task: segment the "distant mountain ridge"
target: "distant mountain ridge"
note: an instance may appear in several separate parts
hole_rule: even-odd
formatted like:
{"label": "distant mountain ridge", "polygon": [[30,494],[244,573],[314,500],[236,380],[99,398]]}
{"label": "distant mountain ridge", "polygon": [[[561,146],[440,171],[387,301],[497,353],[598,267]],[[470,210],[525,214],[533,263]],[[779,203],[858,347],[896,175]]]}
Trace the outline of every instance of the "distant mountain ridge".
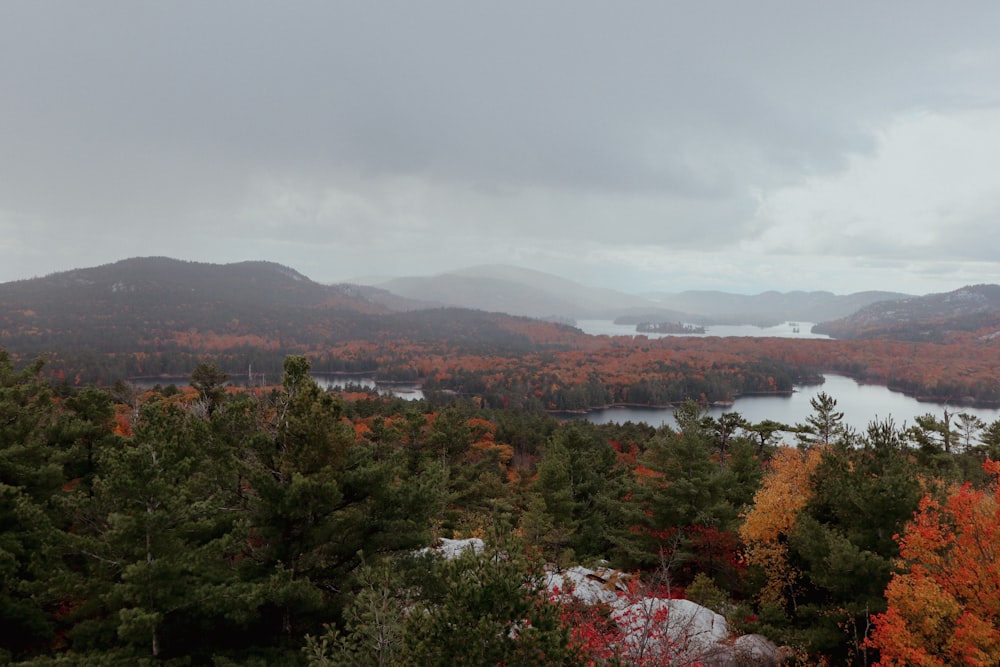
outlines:
{"label": "distant mountain ridge", "polygon": [[906,298],[913,295],[884,291],[867,291],[838,296],[830,291],[793,291],[787,292],[767,291],[753,296],[715,291],[686,291],[674,294],[654,294],[649,297],[668,308],[697,314],[705,318],[702,323],[709,323],[742,324],[755,324],[757,319],[770,323],[792,320],[817,322],[845,317],[864,307],[877,302]]}
{"label": "distant mountain ridge", "polygon": [[[279,263],[253,262],[219,265],[152,257],[57,273],[39,278],[0,284],[0,345],[19,363],[44,355],[54,376],[77,382],[112,382],[121,378],[186,374],[207,358],[228,373],[263,373],[277,377],[288,354],[308,354],[318,372],[378,372],[388,379],[413,380],[423,373],[417,365],[394,356],[413,344],[447,357],[454,350],[481,355],[518,355],[574,349],[590,349],[601,341],[570,327],[481,309],[429,307],[374,287],[351,285],[322,285]],[[819,331],[838,337],[900,338],[906,340],[990,341],[1000,337],[1000,285],[979,285],[941,294],[870,304],[853,316],[821,325]],[[489,285],[510,300],[511,283],[530,296],[529,287],[546,288],[550,304],[594,295],[592,303],[619,298],[619,293],[591,289],[537,272],[521,273],[520,282],[504,279],[505,269],[492,269],[489,275],[451,274],[448,280]],[[720,313],[720,299],[731,304],[777,303],[778,307],[799,308],[798,302],[835,303],[838,297],[828,293],[767,293],[753,297],[725,295],[703,306],[689,295],[686,305]],[[662,321],[695,323],[698,315],[664,317]],[[645,302],[641,312],[665,313],[660,300],[660,309]],[[635,299],[618,301],[621,312],[635,307]],[[801,310],[785,311],[803,321]],[[874,298],[885,293],[867,293],[859,298]]]}
{"label": "distant mountain ridge", "polygon": [[790,320],[815,322],[843,317],[871,303],[912,296],[893,292],[868,291],[842,296],[823,291],[810,292],[796,291],[785,293],[770,291],[753,296],[713,291],[693,291],[636,295],[603,288],[593,288],[543,272],[502,265],[487,265],[428,276],[401,277],[379,283],[378,287],[415,301],[543,318],[612,319],[623,316],[655,321],[683,321],[698,324],[773,324]]}
{"label": "distant mountain ridge", "polygon": [[428,276],[415,276],[395,278],[375,285],[397,295],[422,302],[540,318],[613,318],[615,314],[629,308],[650,308],[650,303],[644,298],[608,289],[587,287],[566,279],[539,271],[499,265],[488,265]]}
{"label": "distant mountain ridge", "polygon": [[609,289],[590,287],[544,272],[503,265],[487,265],[434,275],[396,278],[375,286],[349,284],[323,285],[288,267],[268,261],[247,261],[222,265],[178,260],[165,257],[144,257],[50,274],[44,277],[0,284],[0,303],[10,308],[57,309],[65,313],[88,312],[108,305],[144,301],[164,304],[185,302],[186,307],[215,304],[219,308],[246,311],[306,307],[333,309],[372,314],[449,307],[456,307],[545,319],[612,319],[622,316],[662,322],[684,321],[699,324],[761,324],[792,320],[817,322],[841,319],[873,303],[913,297],[905,294],[872,291],[840,296],[824,291],[766,292],[752,296],[715,291],[693,291],[636,295]]}
{"label": "distant mountain ridge", "polygon": [[958,333],[980,333],[984,336],[996,335],[1000,330],[1000,284],[979,284],[952,291],[877,303],[865,307],[846,317],[818,324],[812,329],[817,333],[823,333],[840,339],[865,339],[884,338],[917,341],[941,342]]}

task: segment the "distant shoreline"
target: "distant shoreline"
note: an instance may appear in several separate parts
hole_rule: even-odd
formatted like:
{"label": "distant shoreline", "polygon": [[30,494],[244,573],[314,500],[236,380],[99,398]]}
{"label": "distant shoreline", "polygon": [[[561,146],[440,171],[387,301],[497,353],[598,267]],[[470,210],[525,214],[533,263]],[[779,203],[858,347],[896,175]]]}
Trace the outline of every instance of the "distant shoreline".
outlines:
{"label": "distant shoreline", "polygon": [[[606,404],[587,408],[555,410],[546,410],[545,412],[554,416],[562,414],[569,415],[583,415],[604,410],[621,408],[653,411],[658,410],[676,409],[683,405],[683,401],[664,404],[655,404],[620,402]],[[710,402],[704,406],[708,408],[732,407],[739,398],[754,396],[791,396],[795,390],[784,390],[772,392],[749,392],[741,394],[733,400],[723,400]]]}

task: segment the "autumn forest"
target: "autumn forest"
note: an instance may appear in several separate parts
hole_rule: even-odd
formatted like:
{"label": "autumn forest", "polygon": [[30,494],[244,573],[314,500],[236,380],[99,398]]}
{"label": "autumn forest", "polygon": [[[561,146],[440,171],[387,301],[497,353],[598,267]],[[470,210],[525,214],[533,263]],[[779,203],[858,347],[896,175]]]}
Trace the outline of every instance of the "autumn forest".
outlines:
{"label": "autumn forest", "polygon": [[[745,664],[868,665],[993,665],[1000,661],[1000,423],[986,424],[960,412],[915,416],[912,427],[881,420],[860,433],[846,427],[835,396],[819,394],[805,423],[750,422],[734,411],[711,417],[705,408],[746,395],[792,392],[794,385],[832,371],[922,397],[988,406],[1000,402],[998,341],[980,331],[952,331],[940,341],[588,336],[565,324],[459,309],[388,310],[352,288],[327,288],[271,267],[244,266],[236,279],[195,264],[190,286],[155,274],[176,267],[146,263],[0,286],[0,528],[0,663],[27,665],[594,665],[729,664],[705,656],[681,659],[677,641],[655,633],[669,618],[646,616],[647,634],[663,640],[656,650],[624,633],[619,605],[567,602],[545,585],[546,576],[584,565],[624,600],[688,600],[724,618],[733,636],[761,636],[782,652]],[[613,404],[673,406],[677,427],[560,421],[557,414]],[[421,384],[424,400],[406,401],[360,387],[324,392],[311,377],[316,372],[343,372]],[[432,548],[445,540],[479,538],[485,546],[448,559]],[[144,390],[128,378],[185,376]],[[236,287],[257,280],[251,297]],[[257,372],[260,382],[236,381]]]}

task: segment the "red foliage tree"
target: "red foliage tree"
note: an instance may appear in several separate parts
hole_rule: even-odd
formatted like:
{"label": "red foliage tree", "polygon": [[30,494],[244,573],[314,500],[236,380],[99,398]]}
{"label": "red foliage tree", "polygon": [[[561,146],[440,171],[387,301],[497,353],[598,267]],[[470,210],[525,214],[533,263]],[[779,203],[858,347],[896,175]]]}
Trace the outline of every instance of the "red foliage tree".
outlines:
{"label": "red foliage tree", "polygon": [[[1000,661],[1000,486],[995,482],[988,491],[976,490],[967,484],[953,492],[942,505],[928,495],[923,499],[913,521],[899,539],[901,573],[895,575],[885,591],[890,606],[887,611],[874,617],[875,630],[869,644],[881,651],[881,666],[997,665]],[[1000,476],[1000,463],[987,461],[984,467],[991,475]]]}

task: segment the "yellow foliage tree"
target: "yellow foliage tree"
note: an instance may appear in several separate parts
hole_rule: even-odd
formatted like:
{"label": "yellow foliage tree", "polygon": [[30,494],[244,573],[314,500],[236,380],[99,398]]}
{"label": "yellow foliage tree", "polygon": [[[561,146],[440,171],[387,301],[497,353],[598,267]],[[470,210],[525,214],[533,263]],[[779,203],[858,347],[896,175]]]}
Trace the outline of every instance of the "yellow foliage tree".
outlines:
{"label": "yellow foliage tree", "polygon": [[747,513],[739,532],[745,546],[744,558],[748,565],[761,567],[768,580],[761,593],[761,602],[785,605],[790,602],[794,607],[796,586],[801,574],[788,562],[787,539],[800,513],[812,496],[810,478],[822,458],[823,446],[804,450],[784,446],[774,456],[761,487],[755,495],[753,507]]}

